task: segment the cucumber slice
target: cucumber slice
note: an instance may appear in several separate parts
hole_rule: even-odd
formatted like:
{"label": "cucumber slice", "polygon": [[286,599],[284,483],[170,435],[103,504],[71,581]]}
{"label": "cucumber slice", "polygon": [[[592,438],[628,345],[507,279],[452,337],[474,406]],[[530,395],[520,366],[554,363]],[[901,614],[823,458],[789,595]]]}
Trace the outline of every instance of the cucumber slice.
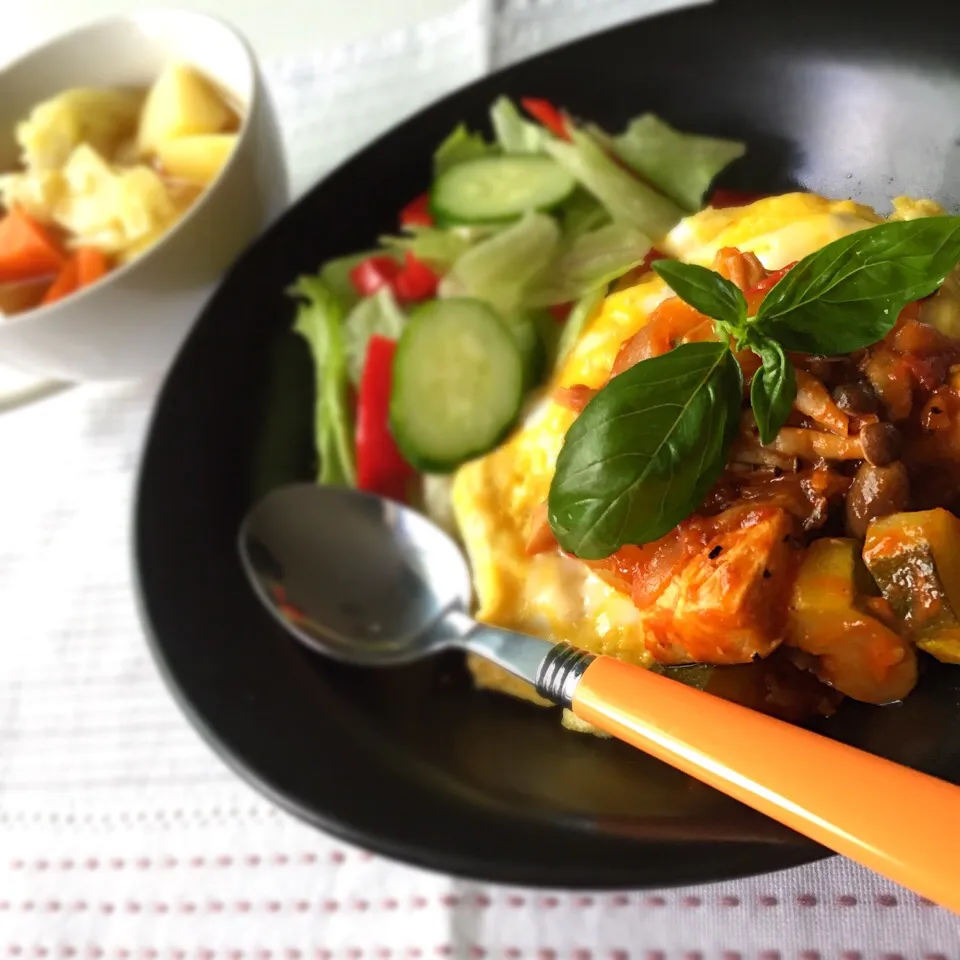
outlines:
{"label": "cucumber slice", "polygon": [[464,298],[431,301],[413,311],[401,336],[394,361],[390,416],[391,431],[406,459],[421,472],[447,473],[463,462],[490,450],[506,435],[518,415],[523,397],[524,365],[515,337],[493,310],[482,301]]}
{"label": "cucumber slice", "polygon": [[457,164],[440,174],[434,183],[430,197],[431,210],[440,222],[487,223],[512,219],[530,211],[548,211],[560,204],[574,191],[575,179],[551,158],[534,155],[507,155],[481,158]]}

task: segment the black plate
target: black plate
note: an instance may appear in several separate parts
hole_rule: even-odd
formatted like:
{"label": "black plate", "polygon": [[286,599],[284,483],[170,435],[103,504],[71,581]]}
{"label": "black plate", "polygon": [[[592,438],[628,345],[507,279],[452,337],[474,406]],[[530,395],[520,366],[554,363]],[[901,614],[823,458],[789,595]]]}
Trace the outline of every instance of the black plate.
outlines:
{"label": "black plate", "polygon": [[[723,181],[728,187],[773,191],[798,186],[885,207],[892,194],[934,195],[954,211],[960,200],[960,6],[819,0],[787,5],[741,0],[682,12],[624,26],[520,64],[452,95],[386,135],[315,187],[242,257],[207,308],[178,358],[160,397],[144,457],[136,518],[136,548],[143,612],[160,666],[190,720],[234,768],[279,804],[324,829],[385,854],[453,873],[507,882],[572,887],[642,886],[713,880],[793,865],[824,855],[822,849],[622,744],[565,733],[556,714],[472,690],[457,657],[379,673],[347,669],[314,657],[284,635],[244,582],[235,547],[237,527],[251,500],[278,483],[310,476],[312,383],[307,351],[288,331],[293,307],[282,291],[293,278],[327,258],[367,247],[378,234],[395,228],[395,214],[428,180],[432,149],[459,120],[485,128],[487,106],[499,94],[544,96],[610,128],[650,109],[684,129],[745,139],[750,152]],[[829,727],[832,735],[953,780],[960,780],[960,670],[931,668],[905,705],[884,710],[849,705]]]}

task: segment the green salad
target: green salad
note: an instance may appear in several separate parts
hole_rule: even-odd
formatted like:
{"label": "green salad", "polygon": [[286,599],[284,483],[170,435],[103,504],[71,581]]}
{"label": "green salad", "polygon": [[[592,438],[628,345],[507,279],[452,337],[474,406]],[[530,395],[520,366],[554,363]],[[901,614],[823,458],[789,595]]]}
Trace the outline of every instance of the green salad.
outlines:
{"label": "green salad", "polygon": [[[315,435],[319,482],[349,485],[401,500],[410,500],[422,475],[445,474],[495,446],[515,424],[528,394],[540,386],[574,343],[610,284],[661,256],[652,244],[684,217],[700,209],[715,176],[746,151],[740,142],[681,133],[651,113],[637,117],[617,135],[575,119],[544,100],[522,99],[523,112],[503,96],[490,107],[492,141],[460,124],[435,150],[430,188],[400,211],[398,233],[380,237],[376,248],[324,263],[316,274],[297,278],[290,291],[299,304],[294,328],[309,345],[316,371]],[[729,203],[748,202],[746,194],[727,197]]]}

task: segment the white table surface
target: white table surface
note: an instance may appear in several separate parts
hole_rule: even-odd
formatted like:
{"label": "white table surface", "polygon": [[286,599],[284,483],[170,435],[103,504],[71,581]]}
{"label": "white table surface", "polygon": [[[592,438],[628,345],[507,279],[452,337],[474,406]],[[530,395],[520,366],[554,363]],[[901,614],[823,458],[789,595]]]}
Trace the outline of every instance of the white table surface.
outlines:
{"label": "white table surface", "polygon": [[[175,708],[149,657],[133,602],[129,552],[131,497],[137,460],[159,379],[134,384],[81,387],[0,419],[0,863],[0,957],[110,960],[484,960],[960,960],[960,919],[842,859],[741,881],[681,889],[618,893],[537,891],[466,882],[397,864],[333,840],[291,819],[243,784],[213,756]],[[267,75],[279,107],[294,181],[300,189],[383,128],[419,106],[492,68],[579,34],[671,4],[671,0],[425,0],[405,2],[315,0],[305,14],[295,0],[209,0],[201,5],[245,25],[266,58]],[[0,51],[71,17],[64,0],[28,0],[0,28]],[[113,0],[89,0],[83,14],[124,8]],[[439,12],[440,18],[396,29],[399,19]]]}
{"label": "white table surface", "polygon": [[98,17],[164,5],[170,5],[209,13],[229,20],[245,33],[260,56],[266,58],[322,50],[415,23],[453,10],[459,0],[297,0],[181,0],[173,4],[140,0],[32,0],[24,4],[15,0],[0,0],[0,63],[42,39]]}

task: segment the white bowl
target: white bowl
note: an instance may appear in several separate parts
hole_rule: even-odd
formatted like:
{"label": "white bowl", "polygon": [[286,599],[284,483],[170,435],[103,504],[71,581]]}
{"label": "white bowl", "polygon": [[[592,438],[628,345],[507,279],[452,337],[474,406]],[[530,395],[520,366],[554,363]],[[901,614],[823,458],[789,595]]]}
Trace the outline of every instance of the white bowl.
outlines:
{"label": "white bowl", "polygon": [[229,93],[242,111],[243,121],[235,150],[219,176],[178,223],[145,253],[89,288],[45,307],[0,320],[0,362],[36,375],[75,382],[128,379],[158,371],[168,364],[220,275],[255,235],[284,208],[288,198],[287,179],[276,120],[253,54],[245,40],[229,26],[207,15],[177,10],[160,10],[117,16],[88,25],[39,47],[0,71],[0,171],[14,169],[18,158],[13,126],[38,102],[74,86],[149,86],[169,61],[191,63]]}

